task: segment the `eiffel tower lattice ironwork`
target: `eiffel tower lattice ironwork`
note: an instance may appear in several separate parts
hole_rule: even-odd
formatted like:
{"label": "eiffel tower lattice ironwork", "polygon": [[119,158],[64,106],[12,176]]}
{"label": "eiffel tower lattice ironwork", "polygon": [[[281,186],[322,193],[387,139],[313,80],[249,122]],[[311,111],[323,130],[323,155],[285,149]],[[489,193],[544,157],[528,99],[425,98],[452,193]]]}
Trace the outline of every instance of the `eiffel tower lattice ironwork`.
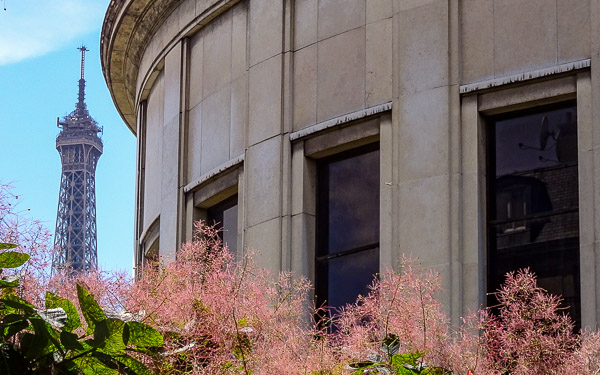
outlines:
{"label": "eiffel tower lattice ironwork", "polygon": [[66,273],[91,270],[97,268],[96,198],[95,189],[95,173],[97,162],[103,151],[103,143],[98,134],[102,132],[96,121],[90,116],[85,103],[85,86],[84,71],[86,46],[82,46],[78,48],[81,52],[81,76],[79,82],[78,99],[75,110],[61,120],[57,117],[57,125],[61,130],[56,139],[56,147],[61,157],[62,169],[54,243],[55,249],[55,254],[52,260],[52,273]]}

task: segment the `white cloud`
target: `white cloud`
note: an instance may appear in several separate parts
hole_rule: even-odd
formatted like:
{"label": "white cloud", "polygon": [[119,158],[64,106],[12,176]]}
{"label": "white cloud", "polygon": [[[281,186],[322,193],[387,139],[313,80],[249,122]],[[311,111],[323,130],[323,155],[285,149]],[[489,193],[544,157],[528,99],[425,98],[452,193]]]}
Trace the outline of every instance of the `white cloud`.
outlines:
{"label": "white cloud", "polygon": [[39,56],[58,49],[77,40],[77,38],[95,30],[100,30],[102,22],[109,0],[6,0],[7,11],[0,11],[0,66]]}

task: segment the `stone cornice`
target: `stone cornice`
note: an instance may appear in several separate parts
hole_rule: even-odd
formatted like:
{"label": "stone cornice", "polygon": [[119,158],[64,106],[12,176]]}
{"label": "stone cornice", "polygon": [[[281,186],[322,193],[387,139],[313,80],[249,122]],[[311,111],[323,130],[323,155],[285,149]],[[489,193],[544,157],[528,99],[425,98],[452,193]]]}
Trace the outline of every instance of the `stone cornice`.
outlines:
{"label": "stone cornice", "polygon": [[516,74],[473,83],[466,84],[460,86],[460,94],[468,94],[498,87],[510,84],[523,82],[531,80],[574,71],[583,69],[590,68],[591,64],[591,59],[585,59],[577,61],[561,64],[545,68]]}
{"label": "stone cornice", "polygon": [[308,137],[323,131],[361,119],[376,115],[388,111],[392,110],[392,102],[389,102],[367,108],[324,121],[292,133],[290,133],[290,141],[294,141]]}
{"label": "stone cornice", "polygon": [[100,55],[104,77],[116,107],[129,128],[135,133],[135,90],[140,62],[151,37],[168,16],[183,0],[111,0],[106,13],[102,29],[100,45]]}

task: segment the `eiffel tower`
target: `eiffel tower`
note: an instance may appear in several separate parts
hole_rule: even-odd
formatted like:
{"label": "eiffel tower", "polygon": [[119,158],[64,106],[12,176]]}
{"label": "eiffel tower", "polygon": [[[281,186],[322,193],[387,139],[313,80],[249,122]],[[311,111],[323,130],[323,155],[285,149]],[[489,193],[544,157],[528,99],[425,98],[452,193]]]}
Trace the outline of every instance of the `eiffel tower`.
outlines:
{"label": "eiffel tower", "polygon": [[62,169],[54,243],[55,251],[52,261],[52,273],[69,273],[93,270],[97,268],[96,196],[95,191],[95,171],[98,160],[103,151],[103,143],[98,134],[102,132],[96,121],[90,116],[85,103],[85,86],[84,71],[86,46],[82,46],[78,48],[81,52],[81,74],[79,82],[78,100],[76,104],[75,110],[61,120],[57,117],[57,125],[61,130],[56,139],[56,147],[61,157]]}

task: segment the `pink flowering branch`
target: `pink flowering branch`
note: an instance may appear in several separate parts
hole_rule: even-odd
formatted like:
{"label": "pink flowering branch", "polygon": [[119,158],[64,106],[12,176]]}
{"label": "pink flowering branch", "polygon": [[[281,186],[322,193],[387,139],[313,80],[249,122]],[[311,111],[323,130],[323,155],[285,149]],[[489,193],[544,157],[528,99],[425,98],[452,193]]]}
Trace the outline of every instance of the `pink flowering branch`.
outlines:
{"label": "pink flowering branch", "polygon": [[[333,318],[335,329],[329,329],[331,323],[319,320],[327,306],[314,307],[313,288],[306,279],[290,273],[272,274],[256,265],[250,253],[238,263],[222,243],[215,228],[198,223],[193,241],[183,245],[174,260],[149,263],[142,271],[142,278],[134,283],[125,273],[92,272],[75,276],[50,275],[49,269],[52,257],[51,234],[37,221],[25,219],[17,207],[18,196],[12,194],[8,185],[0,185],[0,242],[18,242],[21,250],[31,255],[31,261],[18,272],[22,280],[18,293],[39,307],[43,306],[44,291],[49,290],[72,301],[77,301],[76,283],[84,283],[103,308],[124,319],[142,321],[156,328],[165,337],[164,346],[150,358],[140,358],[158,374],[265,374],[308,375],[358,374],[373,371],[396,373],[405,370],[420,373],[435,371],[457,375],[544,374],[600,374],[600,335],[596,330],[573,334],[573,323],[560,306],[560,299],[547,293],[537,285],[535,276],[527,270],[508,274],[504,285],[496,294],[499,303],[493,310],[485,309],[464,318],[460,327],[453,327],[439,300],[442,289],[438,273],[419,266],[415,260],[404,259],[398,271],[389,270],[373,281],[368,294],[340,310]],[[85,335],[87,330],[83,326],[77,334]]]}

